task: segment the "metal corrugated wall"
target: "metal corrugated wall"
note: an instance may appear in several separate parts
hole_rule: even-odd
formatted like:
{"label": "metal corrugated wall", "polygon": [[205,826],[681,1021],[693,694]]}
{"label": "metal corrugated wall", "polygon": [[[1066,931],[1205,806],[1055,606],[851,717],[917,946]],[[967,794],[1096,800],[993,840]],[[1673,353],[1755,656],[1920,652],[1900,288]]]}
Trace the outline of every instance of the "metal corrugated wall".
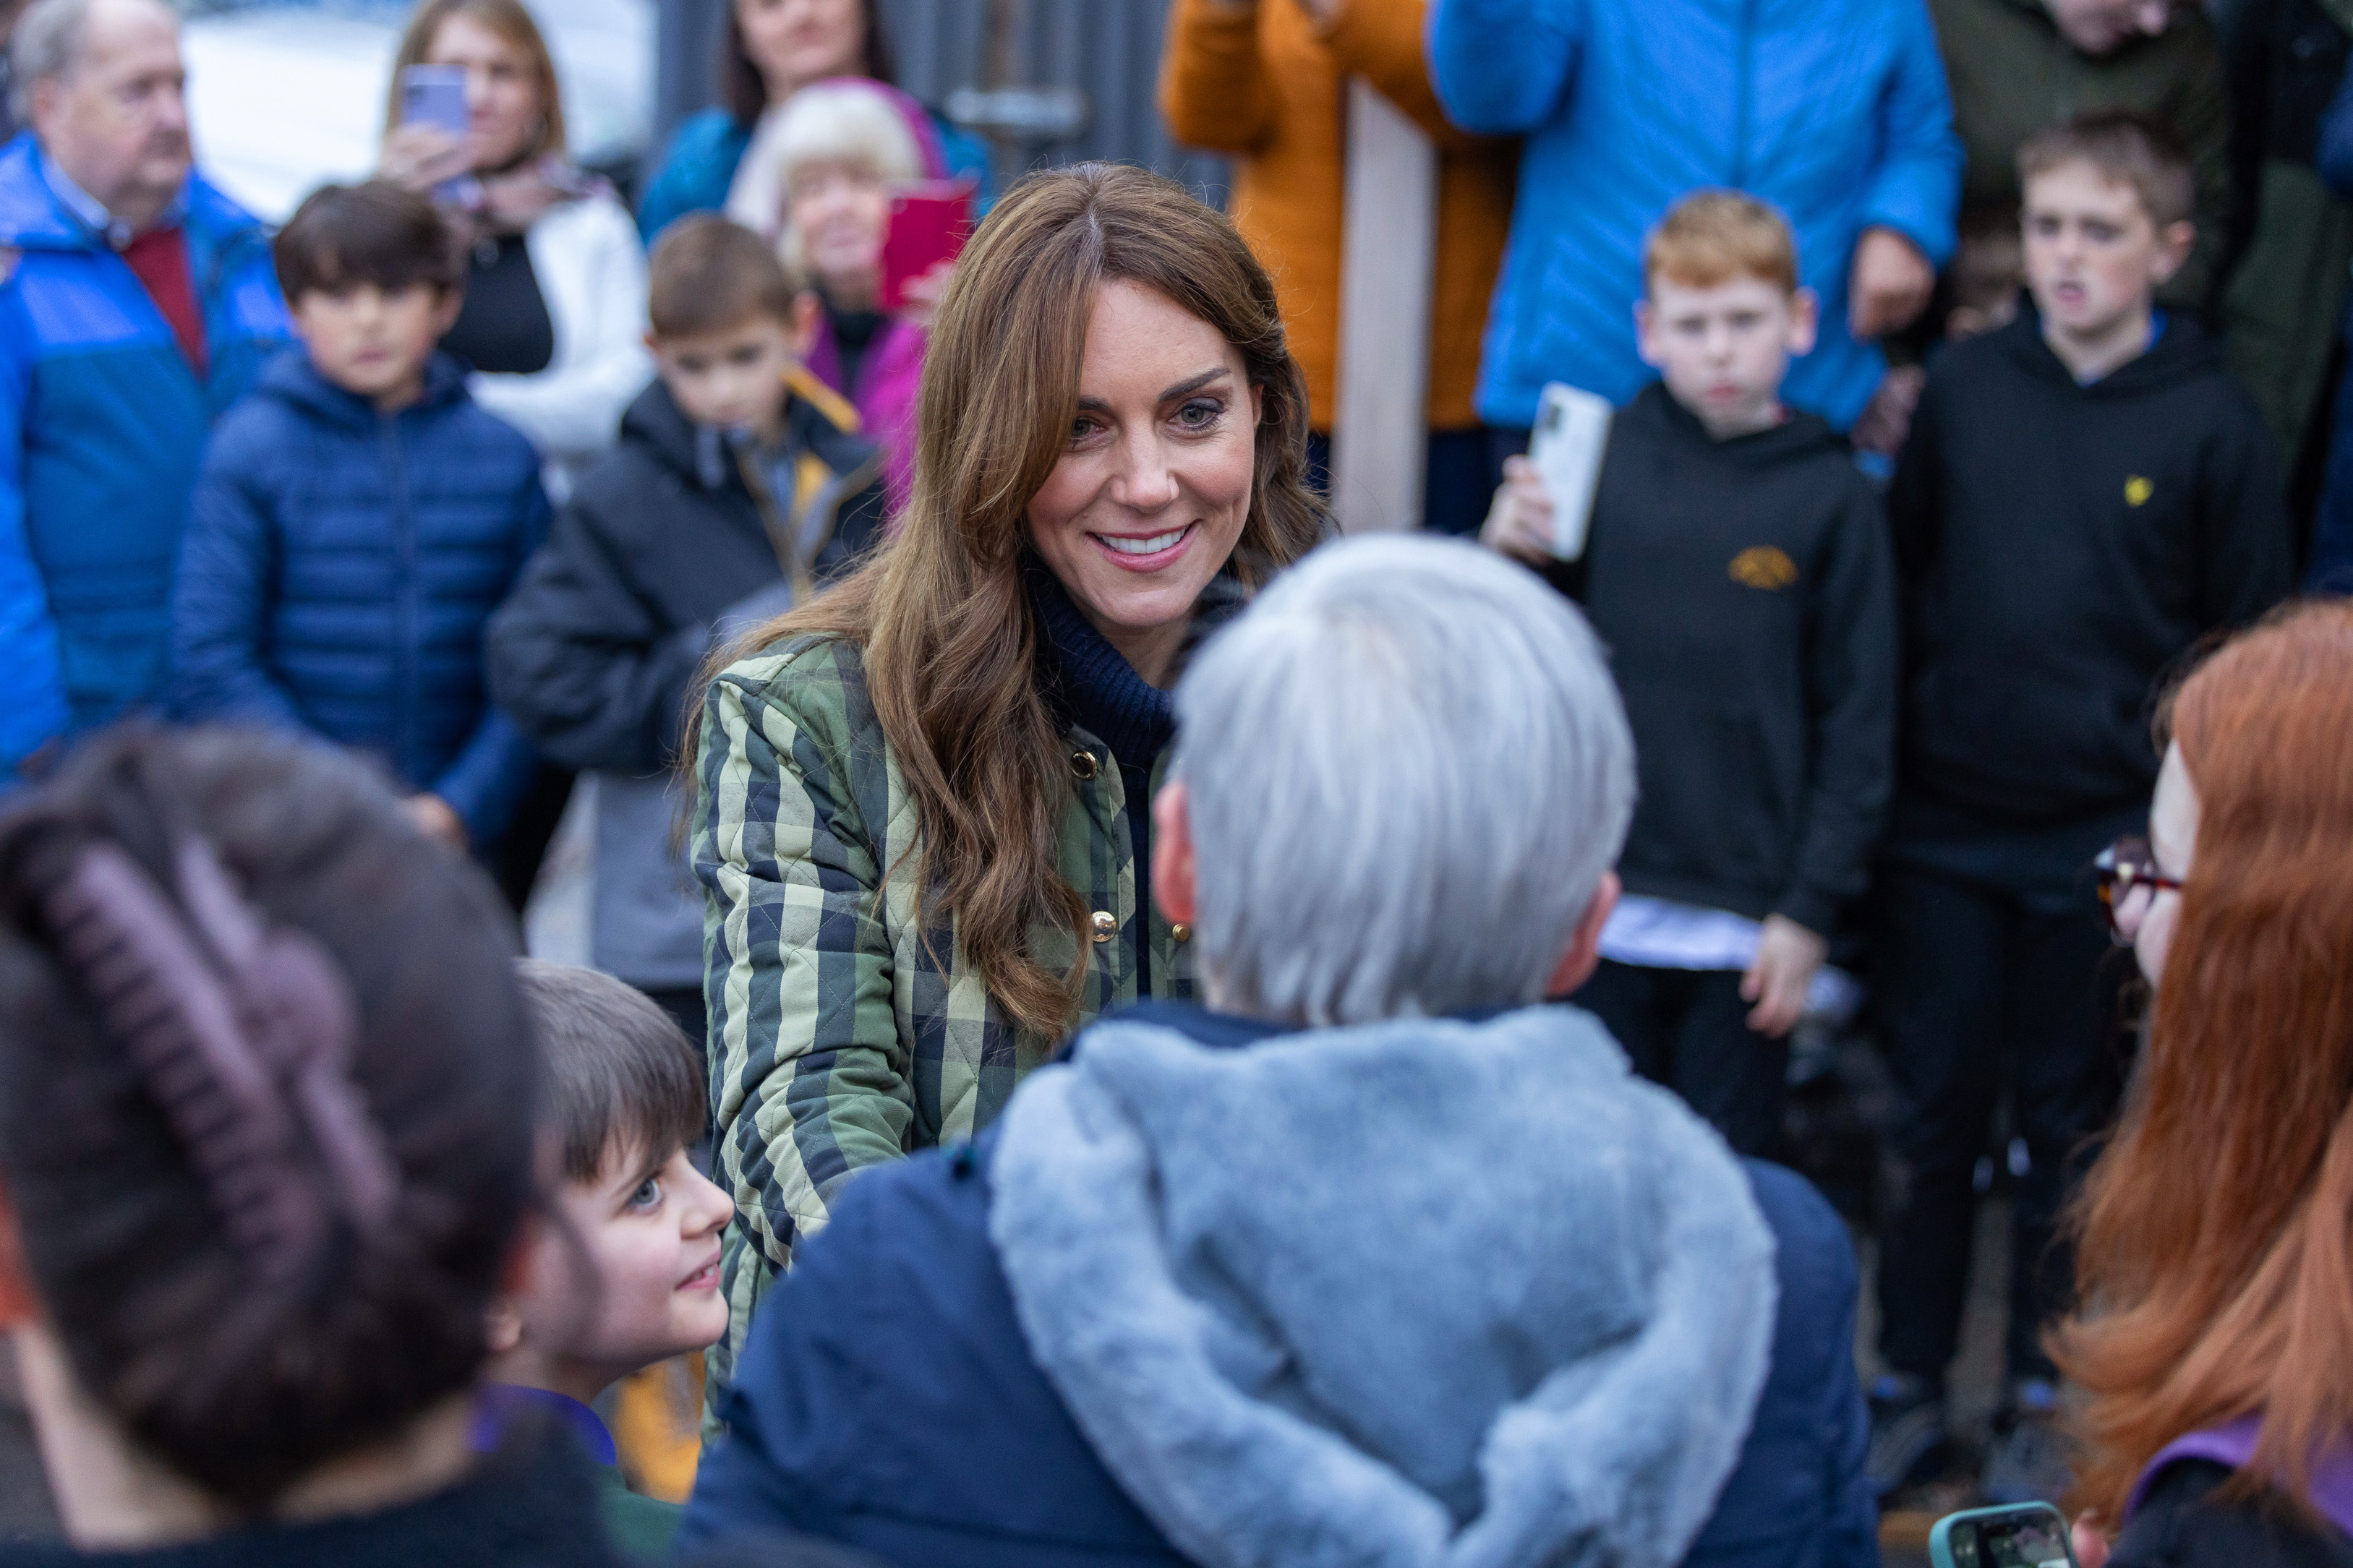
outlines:
{"label": "metal corrugated wall", "polygon": [[[1155,101],[1155,81],[1168,0],[1011,0],[1017,25],[1013,85],[1077,88],[1088,97],[1092,121],[1079,138],[1034,150],[1032,163],[1057,163],[1095,157],[1139,162],[1184,181],[1214,201],[1223,201],[1223,163],[1177,148],[1167,137]],[[939,107],[958,88],[989,85],[983,39],[993,0],[881,0],[899,58],[901,84],[926,102]],[[660,142],[680,118],[712,101],[717,31],[727,0],[661,0]]]}

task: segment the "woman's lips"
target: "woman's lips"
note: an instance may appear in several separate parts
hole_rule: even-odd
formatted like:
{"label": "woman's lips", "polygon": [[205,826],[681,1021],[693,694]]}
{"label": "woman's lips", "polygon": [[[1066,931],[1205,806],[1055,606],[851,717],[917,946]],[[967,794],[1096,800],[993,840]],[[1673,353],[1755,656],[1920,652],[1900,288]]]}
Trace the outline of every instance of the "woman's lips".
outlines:
{"label": "woman's lips", "polygon": [[1105,558],[1123,570],[1145,574],[1161,569],[1180,558],[1187,549],[1198,525],[1189,523],[1149,535],[1110,535],[1090,532],[1089,537]]}

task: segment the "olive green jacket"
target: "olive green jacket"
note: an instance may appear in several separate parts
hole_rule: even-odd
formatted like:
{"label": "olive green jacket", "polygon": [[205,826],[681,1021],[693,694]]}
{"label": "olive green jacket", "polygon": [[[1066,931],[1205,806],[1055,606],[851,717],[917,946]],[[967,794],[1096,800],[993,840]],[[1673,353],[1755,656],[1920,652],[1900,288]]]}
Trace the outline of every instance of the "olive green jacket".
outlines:
{"label": "olive green jacket", "polygon": [[2230,111],[2220,46],[2202,12],[2187,6],[2162,36],[2136,37],[2105,57],[2085,57],[2062,38],[2042,0],[1928,0],[1947,69],[1957,132],[1968,153],[1963,186],[1964,234],[2016,211],[2021,196],[2014,163],[2019,146],[2039,129],[2082,111],[2115,108],[2146,111],[2171,123],[2191,150],[2196,183],[2197,246],[2189,263],[2161,294],[2169,306],[2201,307],[2220,255],[2230,212]]}
{"label": "olive green jacket", "polygon": [[[709,1362],[714,1386],[726,1381],[754,1307],[799,1240],[822,1226],[839,1185],[859,1170],[928,1145],[970,1138],[997,1115],[1020,1078],[1048,1059],[1061,1040],[1012,1028],[964,957],[951,924],[935,929],[928,944],[916,924],[917,814],[869,698],[860,648],[840,638],[800,637],[776,645],[723,670],[710,688],[702,716],[693,863],[706,893],[705,949],[711,1079],[720,1177],[738,1205],[722,1261],[732,1330]],[[1121,773],[1107,746],[1081,729],[1064,737],[1069,790],[1057,866],[1092,911],[1083,988],[1070,1029],[1139,995],[1134,965],[1121,933],[1144,919],[1154,996],[1190,997],[1195,963],[1184,929],[1139,906]],[[1041,925],[1029,932],[1029,953],[1050,972],[1067,972],[1078,953],[1079,933]]]}

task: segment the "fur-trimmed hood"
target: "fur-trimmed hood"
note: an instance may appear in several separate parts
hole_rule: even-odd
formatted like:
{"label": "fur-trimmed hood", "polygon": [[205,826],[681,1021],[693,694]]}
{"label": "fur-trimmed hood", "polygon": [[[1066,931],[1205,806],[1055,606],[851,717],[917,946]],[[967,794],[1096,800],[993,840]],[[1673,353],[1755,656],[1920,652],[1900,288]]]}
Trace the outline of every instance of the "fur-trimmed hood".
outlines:
{"label": "fur-trimmed hood", "polygon": [[1244,1051],[1218,1051],[1150,1021],[1099,1024],[1071,1063],[1036,1073],[1008,1110],[994,1163],[990,1231],[1030,1351],[1108,1470],[1181,1552],[1209,1568],[1438,1568],[1680,1563],[1738,1460],[1767,1370],[1776,1319],[1775,1242],[1742,1169],[1717,1138],[1667,1092],[1632,1079],[1621,1052],[1588,1014],[1544,1006],[1475,1023],[1418,1020],[1285,1036]]}

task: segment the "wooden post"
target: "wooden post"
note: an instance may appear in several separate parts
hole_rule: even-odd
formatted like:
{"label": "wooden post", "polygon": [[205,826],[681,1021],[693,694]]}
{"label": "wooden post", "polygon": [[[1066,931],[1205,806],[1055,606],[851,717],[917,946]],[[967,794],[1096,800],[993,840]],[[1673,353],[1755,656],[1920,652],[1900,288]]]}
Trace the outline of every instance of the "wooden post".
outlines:
{"label": "wooden post", "polygon": [[1349,79],[1344,247],[1333,485],[1336,519],[1344,532],[1413,529],[1420,526],[1426,448],[1429,351],[1434,277],[1438,161],[1434,146],[1419,127],[1360,77]]}

